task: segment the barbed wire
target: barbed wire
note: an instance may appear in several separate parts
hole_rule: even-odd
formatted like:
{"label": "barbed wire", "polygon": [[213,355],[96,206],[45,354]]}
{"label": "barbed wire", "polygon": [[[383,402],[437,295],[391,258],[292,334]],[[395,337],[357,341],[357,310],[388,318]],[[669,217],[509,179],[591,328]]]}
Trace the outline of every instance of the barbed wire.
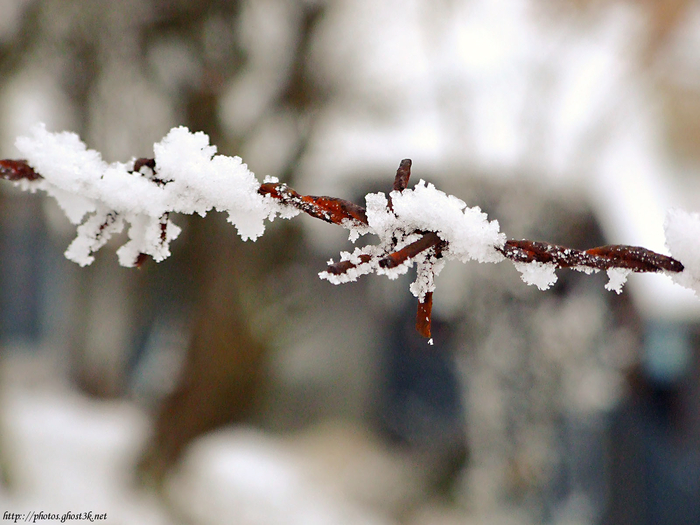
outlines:
{"label": "barbed wire", "polygon": [[[501,247],[495,247],[504,257],[515,263],[538,263],[551,265],[555,268],[566,268],[591,271],[612,269],[616,268],[639,273],[682,272],[684,267],[681,262],[673,258],[642,247],[623,245],[608,245],[582,250],[541,241],[510,239]],[[284,182],[262,183],[257,192],[297,209],[315,218],[347,228],[358,227],[370,228],[365,207],[337,197],[303,195],[288,187]],[[442,257],[442,252],[449,248],[449,241],[443,239],[437,231],[412,231],[420,236],[417,240],[398,250],[391,246],[374,254],[362,253],[354,261],[344,260],[328,264],[326,271],[329,275],[342,276],[362,265],[376,265],[384,269],[395,268],[415,258],[420,254],[425,254],[428,268]],[[43,178],[24,160],[6,160],[0,160],[0,178],[17,183],[23,181],[35,181]],[[419,299],[416,321],[416,330],[425,337],[431,337],[431,318],[433,291],[426,291]],[[407,188],[411,173],[411,159],[403,159],[397,170],[392,190],[401,192]],[[149,178],[156,184],[168,184],[157,178],[157,167],[153,158],[139,158],[134,163],[133,174],[145,176],[139,168],[148,166],[152,174]],[[163,224],[167,224],[167,214],[161,220],[162,242],[166,242]],[[139,254],[135,265],[140,266],[148,257],[144,254]],[[387,202],[388,211],[394,212],[390,196]],[[110,223],[106,223],[98,229],[98,234],[109,227]],[[107,215],[107,220],[114,222],[116,212]]]}

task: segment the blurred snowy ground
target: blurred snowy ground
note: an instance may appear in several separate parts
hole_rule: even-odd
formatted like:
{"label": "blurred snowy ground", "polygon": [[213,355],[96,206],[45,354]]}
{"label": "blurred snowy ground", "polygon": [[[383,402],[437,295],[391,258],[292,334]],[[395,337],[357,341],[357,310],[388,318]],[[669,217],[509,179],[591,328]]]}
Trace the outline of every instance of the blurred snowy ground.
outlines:
{"label": "blurred snowy ground", "polygon": [[136,484],[134,466],[150,432],[150,418],[132,402],[121,400],[98,400],[79,393],[57,379],[52,356],[10,356],[2,360],[1,421],[3,474],[10,482],[0,488],[0,507],[11,512],[75,513],[80,512],[107,513],[109,524],[161,525],[182,523],[201,524],[284,525],[346,524],[387,525],[395,523],[393,516],[404,516],[404,523],[418,524],[489,523],[499,524],[524,523],[515,512],[490,513],[482,519],[471,513],[472,519],[437,500],[426,503],[421,497],[424,475],[411,458],[384,445],[370,431],[344,421],[328,422],[282,438],[247,426],[223,428],[197,440],[165,484],[162,495]]}
{"label": "blurred snowy ground", "polygon": [[[80,512],[107,513],[109,523],[153,525],[170,523],[311,524],[383,524],[389,522],[338,490],[325,468],[317,469],[324,474],[314,477],[314,472],[303,446],[247,428],[223,430],[203,438],[194,445],[166,488],[165,502],[153,493],[137,488],[134,467],[150,429],[150,419],[131,402],[90,399],[60,383],[52,373],[53,364],[49,360],[16,358],[4,359],[2,381],[2,451],[12,484],[3,488],[0,498],[3,510],[14,512],[42,511],[49,513]],[[405,484],[397,471],[394,479],[383,480],[385,485]],[[353,461],[360,463],[367,458],[354,456]],[[369,476],[371,471],[355,473]],[[377,479],[369,479],[377,487]],[[367,490],[361,483],[359,491]],[[375,471],[380,467],[371,462]]]}
{"label": "blurred snowy ground", "polygon": [[5,356],[2,362],[1,420],[3,473],[8,484],[2,486],[0,498],[4,510],[15,512],[43,511],[47,513],[84,512],[92,511],[96,514],[107,512],[108,523],[123,523],[164,524],[170,522],[155,496],[134,489],[134,465],[149,430],[149,419],[129,401],[108,401],[89,399],[57,378],[55,356],[19,355]]}

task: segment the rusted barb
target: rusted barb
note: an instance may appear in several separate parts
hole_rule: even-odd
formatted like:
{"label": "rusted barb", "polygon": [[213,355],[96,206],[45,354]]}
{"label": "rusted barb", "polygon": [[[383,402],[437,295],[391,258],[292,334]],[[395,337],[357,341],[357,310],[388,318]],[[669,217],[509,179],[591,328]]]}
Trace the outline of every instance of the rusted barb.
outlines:
{"label": "rusted barb", "polygon": [[[327,270],[330,273],[334,275],[340,275],[345,273],[351,269],[357,267],[358,265],[350,261],[346,260],[347,261],[341,261],[328,265]],[[366,263],[371,260],[371,256],[366,254],[362,254],[359,256],[360,260],[360,264]]]}
{"label": "rusted barb", "polygon": [[431,320],[432,306],[433,292],[426,292],[424,299],[418,303],[415,327],[419,334],[426,338],[431,338]]}
{"label": "rusted barb", "polygon": [[333,197],[319,196],[305,196],[281,183],[265,183],[260,186],[258,193],[270,196],[286,204],[293,206],[314,217],[330,223],[342,225],[344,221],[348,220],[357,224],[368,225],[365,208],[349,201]]}
{"label": "rusted barb", "polygon": [[532,262],[551,263],[560,268],[566,268],[582,266],[604,270],[611,268],[620,268],[627,269],[637,272],[658,272],[662,271],[677,272],[683,271],[684,267],[678,260],[641,247],[621,245],[608,245],[589,249],[585,251],[544,242],[523,240],[508,240],[501,252],[508,258],[516,262]]}
{"label": "rusted barb", "polygon": [[421,252],[439,244],[444,241],[435,233],[433,232],[424,233],[421,238],[398,251],[391,253],[378,262],[382,268],[389,269],[394,268],[405,262],[407,260],[417,255]]}
{"label": "rusted barb", "polygon": [[657,253],[642,247],[621,245],[609,245],[587,250],[586,253],[610,261],[610,267],[628,268],[636,272],[657,272],[661,271],[678,272],[683,271],[684,267],[681,262],[671,257]]}
{"label": "rusted barb", "polygon": [[407,188],[409,179],[410,178],[412,162],[411,159],[403,159],[401,162],[396,174],[393,186],[393,190],[400,192]]}

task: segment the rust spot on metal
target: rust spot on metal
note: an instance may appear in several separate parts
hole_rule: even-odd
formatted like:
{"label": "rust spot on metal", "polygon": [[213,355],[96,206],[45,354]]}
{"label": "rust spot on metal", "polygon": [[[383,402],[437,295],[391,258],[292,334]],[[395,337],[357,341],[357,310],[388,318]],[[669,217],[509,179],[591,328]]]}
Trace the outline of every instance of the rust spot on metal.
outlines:
{"label": "rust spot on metal", "polygon": [[139,172],[141,168],[145,166],[150,168],[151,170],[155,170],[156,163],[154,158],[139,158],[135,160],[134,165],[133,172]]}
{"label": "rust spot on metal", "polygon": [[35,172],[31,166],[29,166],[26,160],[11,160],[7,159],[5,160],[0,160],[0,178],[12,181],[27,180],[31,181],[41,179],[41,175]]}

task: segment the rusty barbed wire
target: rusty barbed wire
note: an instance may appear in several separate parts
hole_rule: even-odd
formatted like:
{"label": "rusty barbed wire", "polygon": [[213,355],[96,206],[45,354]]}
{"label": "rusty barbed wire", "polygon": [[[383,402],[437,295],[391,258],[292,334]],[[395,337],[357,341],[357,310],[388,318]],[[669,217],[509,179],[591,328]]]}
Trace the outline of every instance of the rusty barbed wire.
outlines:
{"label": "rusty barbed wire", "polygon": [[[619,268],[641,273],[682,272],[684,268],[680,261],[639,246],[609,245],[582,250],[541,241],[519,240],[507,240],[502,248],[496,248],[506,258],[517,263],[529,263],[536,262],[553,265],[557,268],[607,270],[613,268]],[[262,195],[268,195],[284,204],[294,207],[315,218],[345,227],[369,226],[365,207],[337,197],[301,195],[283,183],[262,183],[258,191]],[[385,269],[394,268],[429,250],[434,259],[440,259],[442,251],[449,248],[449,242],[441,238],[437,232],[415,231],[421,236],[418,240],[398,250],[393,246],[384,253],[376,255],[360,254],[358,264],[347,260],[329,264],[326,271],[333,275],[343,275],[361,264],[374,263]],[[0,178],[14,182],[40,180],[41,176],[24,160],[0,160]],[[431,317],[433,292],[429,290],[419,302],[416,320],[416,330],[427,338],[431,336]],[[392,190],[401,192],[407,188],[411,172],[411,159],[403,159],[397,170]],[[151,180],[158,184],[166,184],[155,176],[157,169],[154,159],[142,158],[135,161],[133,174],[145,176],[140,169],[146,165],[153,173]],[[138,258],[138,267],[145,261],[146,256]],[[387,207],[393,212],[392,202],[389,196]]]}
{"label": "rusty barbed wire", "polygon": [[642,247],[622,245],[609,245],[583,250],[543,242],[524,240],[508,240],[500,251],[506,257],[516,262],[528,263],[533,261],[553,264],[558,268],[570,268],[585,267],[603,270],[614,268],[628,269],[634,272],[681,272],[684,268],[680,262],[673,258],[652,251]]}
{"label": "rusty barbed wire", "polygon": [[263,183],[258,191],[262,195],[268,195],[284,204],[290,205],[314,217],[330,223],[342,225],[344,221],[349,221],[353,226],[368,225],[365,208],[349,201],[337,198],[321,196],[321,197],[301,195],[283,183]]}

